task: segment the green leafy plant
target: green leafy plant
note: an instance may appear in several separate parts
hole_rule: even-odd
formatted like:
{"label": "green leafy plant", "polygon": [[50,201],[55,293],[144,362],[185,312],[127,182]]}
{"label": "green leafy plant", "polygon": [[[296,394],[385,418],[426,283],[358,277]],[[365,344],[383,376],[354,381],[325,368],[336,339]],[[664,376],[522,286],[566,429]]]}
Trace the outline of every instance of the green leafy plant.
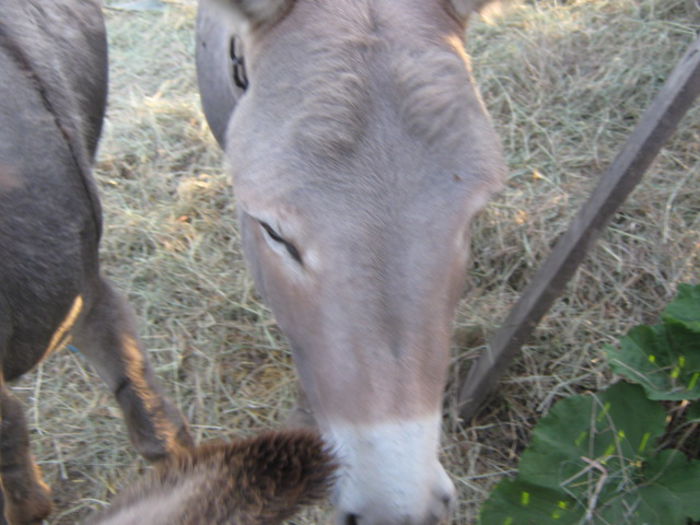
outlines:
{"label": "green leafy plant", "polygon": [[606,349],[611,369],[631,381],[641,384],[650,399],[661,400],[680,400],[700,398],[700,330],[700,286],[680,285],[677,297],[662,313],[663,324],[650,326],[642,325],[634,328],[620,340],[620,350],[608,345]]}
{"label": "green leafy plant", "polygon": [[[620,342],[620,348],[608,347],[607,352],[612,368],[631,382],[619,382],[599,393],[573,396],[559,401],[535,427],[530,445],[522,454],[517,478],[499,483],[481,509],[481,525],[584,524],[685,525],[689,519],[700,520],[700,460],[689,460],[681,450],[659,448],[659,440],[667,431],[668,418],[665,406],[661,402],[700,399],[700,286],[681,285],[677,298],[663,311],[661,325],[634,327]],[[700,402],[695,401],[685,412],[687,424],[700,423]]]}
{"label": "green leafy plant", "polygon": [[692,404],[688,410],[687,415],[688,422],[693,423],[700,423],[700,401]]}

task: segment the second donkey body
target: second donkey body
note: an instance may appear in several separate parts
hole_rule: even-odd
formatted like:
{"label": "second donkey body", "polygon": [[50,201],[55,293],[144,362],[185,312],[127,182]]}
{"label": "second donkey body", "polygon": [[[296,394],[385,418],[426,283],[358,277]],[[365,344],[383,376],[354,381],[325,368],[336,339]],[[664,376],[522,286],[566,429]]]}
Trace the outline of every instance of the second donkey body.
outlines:
{"label": "second donkey body", "polygon": [[98,249],[101,232],[101,211],[91,169],[104,115],[107,90],[107,46],[100,2],[96,0],[0,0],[0,197],[0,476],[4,506],[0,519],[14,525],[38,524],[51,510],[50,494],[30,454],[28,429],[23,410],[6,383],[26,373],[45,356],[71,339],[113,391],[124,413],[131,440],[142,455],[153,461],[192,445],[187,426],[179,411],[159,393],[151,366],[137,338],[129,307],[99,272]]}

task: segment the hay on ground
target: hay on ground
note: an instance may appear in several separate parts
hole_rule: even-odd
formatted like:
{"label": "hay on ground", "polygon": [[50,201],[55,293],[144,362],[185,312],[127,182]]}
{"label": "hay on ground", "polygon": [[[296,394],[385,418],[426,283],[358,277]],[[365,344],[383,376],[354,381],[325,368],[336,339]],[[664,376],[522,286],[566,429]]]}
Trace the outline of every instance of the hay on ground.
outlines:
{"label": "hay on ground", "polygon": [[[507,188],[476,221],[473,239],[473,265],[465,298],[459,306],[450,382],[446,398],[443,460],[458,486],[460,501],[454,523],[475,524],[477,511],[492,485],[513,471],[533,424],[557,399],[576,392],[600,388],[612,380],[600,349],[634,324],[653,320],[681,282],[700,280],[700,108],[696,105],[605,234],[510,370],[490,402],[469,426],[461,426],[455,414],[459,378],[505,315],[646,108],[697,29],[685,0],[538,0],[512,6],[491,23],[475,20],[468,34],[475,73],[502,138],[511,173]],[[162,12],[106,10],[111,44],[111,87],[108,120],[96,170],[106,214],[102,249],[104,270],[128,296],[137,311],[142,336],[166,390],[187,415],[197,439],[249,434],[278,425],[294,402],[295,382],[288,346],[256,295],[241,256],[230,190],[220,154],[202,116],[193,74],[193,2],[169,1]],[[128,443],[116,405],[93,372],[85,369],[79,355],[59,352],[13,386],[28,408],[34,452],[54,490],[57,507],[50,524],[76,524],[145,467]],[[295,523],[325,523],[326,510],[313,510]]]}

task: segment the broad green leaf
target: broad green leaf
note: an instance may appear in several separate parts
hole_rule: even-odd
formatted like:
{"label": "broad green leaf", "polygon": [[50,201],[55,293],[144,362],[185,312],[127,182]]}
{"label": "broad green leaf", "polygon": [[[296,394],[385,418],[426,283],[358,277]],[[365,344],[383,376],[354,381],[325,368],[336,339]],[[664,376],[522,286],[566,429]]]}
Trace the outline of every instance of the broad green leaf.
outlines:
{"label": "broad green leaf", "polygon": [[661,486],[640,486],[620,494],[619,498],[609,502],[595,513],[595,519],[593,523],[599,524],[652,525],[687,525],[687,519],[672,492]]}
{"label": "broad green leaf", "polygon": [[662,488],[672,495],[668,500],[677,508],[681,508],[680,513],[684,519],[688,517],[696,521],[700,519],[700,461],[696,460],[689,461],[683,453],[674,449],[662,451],[654,457],[649,460],[644,469],[643,474],[646,486],[643,487],[649,497],[656,497],[656,493],[652,496],[650,491]]}
{"label": "broad green leaf", "polygon": [[698,519],[700,515],[700,501],[698,497],[698,480],[700,480],[700,461],[689,462],[683,453],[676,450],[664,450],[650,458],[639,471],[635,485],[607,503],[596,516],[603,523],[628,523],[638,525],[686,525],[688,518]]}
{"label": "broad green leaf", "polygon": [[644,486],[643,467],[653,455],[655,442],[664,432],[666,414],[661,404],[647,399],[642,388],[637,385],[621,382],[598,394],[573,396],[558,402],[534,429],[531,443],[522,455],[517,479],[499,484],[483,508],[481,522],[485,525],[582,523],[586,515],[595,523],[625,523],[626,516],[633,520],[626,523],[642,524],[658,510],[652,505],[649,509],[640,491]]}
{"label": "broad green leaf", "polygon": [[[637,463],[652,453],[656,439],[665,431],[665,412],[660,404],[647,399],[639,386],[621,382],[598,394],[573,396],[558,402],[534,429],[531,444],[522,455],[520,465],[520,475],[526,480],[540,486],[563,490],[577,498],[585,500],[589,485],[596,482],[604,474],[609,484],[624,484]],[[600,469],[591,465],[598,464]]]}
{"label": "broad green leaf", "polygon": [[686,414],[688,422],[695,423],[700,422],[700,401],[696,401],[690,405]]}
{"label": "broad green leaf", "polygon": [[615,498],[605,503],[594,513],[595,519],[592,523],[616,525],[620,524],[631,525],[686,525],[688,517],[683,514],[683,510],[674,494],[664,487],[655,485],[649,486],[642,485],[633,487],[621,493]]}
{"label": "broad green leaf", "polygon": [[642,325],[630,330],[627,336],[621,338],[619,350],[607,345],[606,350],[611,368],[617,373],[634,382],[641,384],[645,389],[650,399],[663,400],[700,399],[700,332],[695,332],[687,328],[685,324],[669,320],[666,324],[650,326]]}
{"label": "broad green leaf", "polygon": [[662,314],[662,319],[667,322],[677,322],[683,324],[686,328],[695,332],[700,333],[700,285],[681,284],[678,288],[677,296],[667,307]]}
{"label": "broad green leaf", "polygon": [[482,507],[479,522],[483,525],[571,525],[579,523],[585,514],[585,509],[568,496],[562,496],[561,492],[534,485],[518,480],[514,481],[504,479],[496,488]]}
{"label": "broad green leaf", "polygon": [[[484,505],[480,518],[483,525],[627,524],[642,525],[686,525],[689,519],[700,520],[700,460],[688,461],[682,452],[675,450],[656,451],[656,441],[664,433],[666,416],[663,406],[654,400],[700,400],[700,286],[680,285],[677,298],[662,312],[663,325],[634,327],[620,342],[620,349],[606,347],[611,366],[615,371],[641,386],[621,382],[596,395],[575,396],[559,401],[534,429],[531,443],[522,455],[517,479],[500,482]],[[700,401],[694,401],[687,410],[687,420],[692,423],[700,422]]]}

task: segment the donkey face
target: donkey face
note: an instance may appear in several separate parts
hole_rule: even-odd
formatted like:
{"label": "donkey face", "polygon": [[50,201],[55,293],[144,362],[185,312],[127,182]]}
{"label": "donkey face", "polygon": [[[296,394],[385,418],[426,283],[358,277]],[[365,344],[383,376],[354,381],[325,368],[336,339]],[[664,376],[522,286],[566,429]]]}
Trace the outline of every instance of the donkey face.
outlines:
{"label": "donkey face", "polygon": [[216,1],[231,16],[231,30],[242,38],[250,86],[239,101],[222,137],[233,175],[246,254],[258,287],[291,343],[303,386],[322,432],[337,446],[343,469],[336,489],[340,523],[383,524],[429,524],[443,519],[452,503],[454,488],[438,459],[441,405],[448,363],[450,325],[465,275],[471,218],[499,186],[504,173],[499,143],[472,81],[461,41],[469,2],[438,0]]}

